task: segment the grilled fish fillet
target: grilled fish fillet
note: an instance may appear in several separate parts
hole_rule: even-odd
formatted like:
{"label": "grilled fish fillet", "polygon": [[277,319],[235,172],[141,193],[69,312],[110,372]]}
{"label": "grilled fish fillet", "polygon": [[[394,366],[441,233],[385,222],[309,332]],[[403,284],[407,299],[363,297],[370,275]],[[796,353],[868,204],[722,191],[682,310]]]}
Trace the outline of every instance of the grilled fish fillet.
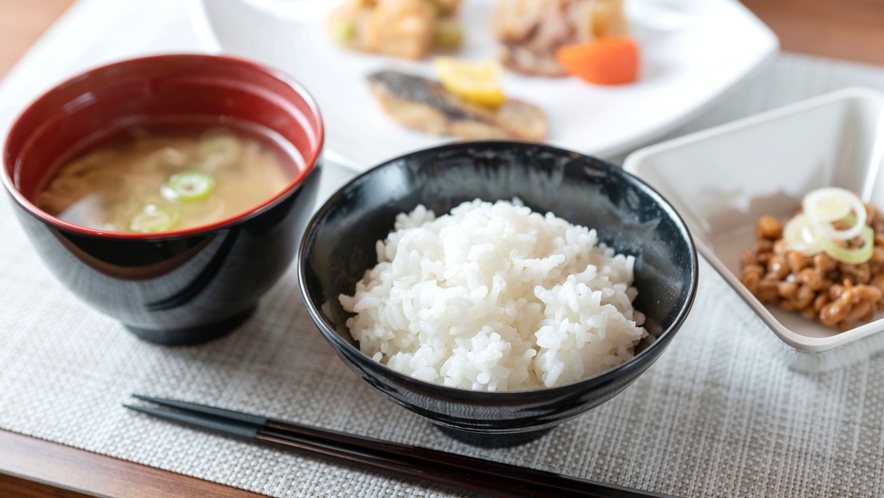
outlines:
{"label": "grilled fish fillet", "polygon": [[404,126],[436,135],[453,136],[474,140],[489,139],[514,139],[530,141],[539,141],[545,138],[547,131],[547,122],[543,111],[532,105],[514,100],[508,100],[498,108],[493,109],[470,102],[448,91],[436,81],[395,71],[386,70],[369,75],[368,80],[372,91],[385,111]]}

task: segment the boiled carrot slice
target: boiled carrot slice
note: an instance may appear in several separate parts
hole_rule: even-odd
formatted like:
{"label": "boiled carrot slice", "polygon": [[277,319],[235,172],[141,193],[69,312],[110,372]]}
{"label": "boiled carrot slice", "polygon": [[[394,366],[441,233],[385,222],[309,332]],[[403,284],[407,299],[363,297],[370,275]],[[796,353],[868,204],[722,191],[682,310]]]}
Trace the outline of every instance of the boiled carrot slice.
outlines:
{"label": "boiled carrot slice", "polygon": [[556,55],[559,62],[569,74],[579,77],[591,83],[603,85],[614,85],[631,83],[637,80],[639,69],[639,48],[636,42],[629,38],[605,38],[582,44],[565,46],[558,49]]}

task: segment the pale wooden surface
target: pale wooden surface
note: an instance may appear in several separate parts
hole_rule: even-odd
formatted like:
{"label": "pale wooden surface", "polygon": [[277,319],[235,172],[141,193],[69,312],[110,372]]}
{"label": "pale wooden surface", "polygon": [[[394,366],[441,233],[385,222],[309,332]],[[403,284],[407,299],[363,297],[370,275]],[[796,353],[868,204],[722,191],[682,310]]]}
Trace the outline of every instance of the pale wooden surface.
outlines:
{"label": "pale wooden surface", "polygon": [[0,430],[0,496],[29,497],[48,496],[70,498],[90,495],[135,498],[150,498],[157,497],[172,498],[202,496],[221,498],[250,498],[260,496],[252,493],[186,476],[120,460]]}
{"label": "pale wooden surface", "polygon": [[4,75],[27,50],[58,17],[72,4],[75,0],[0,0],[0,75]]}
{"label": "pale wooden surface", "polygon": [[876,64],[884,66],[884,0],[741,0],[744,4],[770,26],[780,38],[783,50],[799,52]]}
{"label": "pale wooden surface", "polygon": [[[192,496],[249,497],[257,495],[196,479],[23,436],[0,430],[0,496],[42,497],[49,496],[68,498],[91,495],[108,496]],[[743,0],[745,4],[767,23],[780,37],[783,49],[794,51],[884,65],[884,0]],[[74,0],[0,0],[0,75],[4,75],[50,25],[72,4]]]}

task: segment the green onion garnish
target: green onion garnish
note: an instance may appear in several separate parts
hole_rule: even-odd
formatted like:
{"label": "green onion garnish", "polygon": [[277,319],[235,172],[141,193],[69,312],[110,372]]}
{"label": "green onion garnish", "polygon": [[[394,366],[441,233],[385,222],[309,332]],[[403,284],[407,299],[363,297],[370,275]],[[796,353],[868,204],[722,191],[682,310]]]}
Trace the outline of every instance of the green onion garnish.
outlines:
{"label": "green onion garnish", "polygon": [[149,204],[144,207],[143,211],[135,216],[131,221],[128,229],[133,232],[144,233],[152,233],[168,231],[173,229],[180,223],[180,214],[173,209],[160,207],[153,204]]}
{"label": "green onion garnish", "polygon": [[214,189],[215,185],[215,180],[213,176],[206,172],[193,170],[184,172],[171,176],[168,182],[161,187],[161,195],[167,200],[174,202],[190,202],[202,200],[208,197]]}

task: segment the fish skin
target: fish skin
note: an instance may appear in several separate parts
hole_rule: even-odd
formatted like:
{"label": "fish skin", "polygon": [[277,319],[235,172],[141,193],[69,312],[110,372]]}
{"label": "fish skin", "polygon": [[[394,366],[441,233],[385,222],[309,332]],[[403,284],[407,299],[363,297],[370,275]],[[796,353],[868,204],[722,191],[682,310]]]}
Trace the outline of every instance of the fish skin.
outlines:
{"label": "fish skin", "polygon": [[438,82],[425,78],[390,70],[383,70],[367,76],[370,88],[388,114],[405,126],[436,135],[450,135],[470,139],[515,139],[533,141],[540,141],[545,138],[547,130],[546,118],[540,109],[520,101],[508,100],[501,106],[495,109],[470,102],[447,90]]}

